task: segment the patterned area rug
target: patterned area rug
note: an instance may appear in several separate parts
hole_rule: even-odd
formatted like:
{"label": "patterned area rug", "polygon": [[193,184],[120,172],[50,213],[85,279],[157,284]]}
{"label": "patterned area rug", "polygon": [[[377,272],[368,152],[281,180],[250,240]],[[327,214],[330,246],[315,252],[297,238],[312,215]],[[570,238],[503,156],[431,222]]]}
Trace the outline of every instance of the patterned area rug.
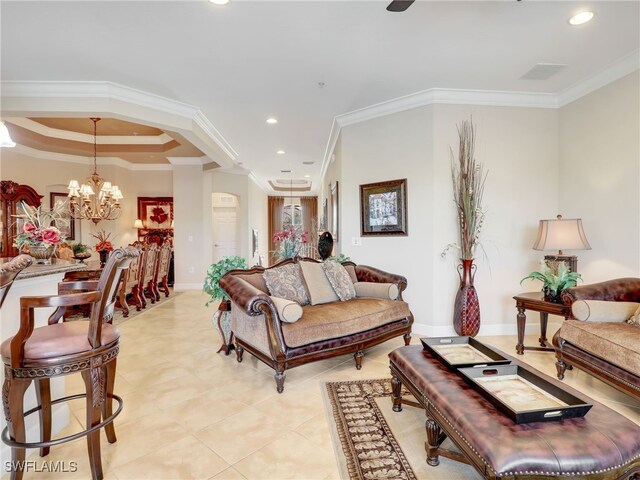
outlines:
{"label": "patterned area rug", "polygon": [[[397,479],[408,480],[453,479],[468,480],[481,478],[473,467],[441,457],[439,466],[433,467],[427,465],[424,445],[426,439],[424,410],[404,404],[402,412],[392,412],[391,379],[340,382],[326,382],[326,391],[327,411],[333,436],[333,440],[341,476],[344,480]],[[403,389],[403,398],[412,399],[411,395]],[[454,448],[450,441],[446,439],[445,448]]]}

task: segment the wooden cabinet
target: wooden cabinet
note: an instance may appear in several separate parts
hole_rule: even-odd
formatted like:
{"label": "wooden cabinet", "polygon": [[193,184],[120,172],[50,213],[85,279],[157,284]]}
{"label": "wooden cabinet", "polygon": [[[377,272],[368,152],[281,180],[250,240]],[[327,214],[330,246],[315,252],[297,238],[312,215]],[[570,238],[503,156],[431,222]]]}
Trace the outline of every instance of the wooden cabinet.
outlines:
{"label": "wooden cabinet", "polygon": [[37,193],[33,188],[27,185],[21,185],[9,180],[2,180],[0,183],[0,227],[2,234],[0,240],[0,257],[13,257],[19,254],[18,249],[13,246],[14,237],[17,235],[18,225],[14,216],[18,211],[17,204],[22,201],[28,204],[36,207],[40,205],[42,196]]}

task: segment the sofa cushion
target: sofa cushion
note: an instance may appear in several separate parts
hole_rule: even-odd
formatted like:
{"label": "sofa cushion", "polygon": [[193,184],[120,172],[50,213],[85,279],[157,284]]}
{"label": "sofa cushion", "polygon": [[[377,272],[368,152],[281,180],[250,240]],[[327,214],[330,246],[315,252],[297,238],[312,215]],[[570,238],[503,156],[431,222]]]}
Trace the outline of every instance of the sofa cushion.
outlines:
{"label": "sofa cushion", "polygon": [[640,306],[640,303],[632,302],[625,302],[593,300],[577,300],[572,305],[572,314],[578,320],[585,321],[608,322],[622,322],[628,320]]}
{"label": "sofa cushion", "polygon": [[281,321],[289,323],[293,323],[297,321],[301,318],[303,312],[301,307],[298,303],[285,299],[278,297],[270,296],[271,299],[278,313],[278,315]]}
{"label": "sofa cushion", "polygon": [[399,290],[396,284],[390,283],[364,282],[357,282],[354,286],[357,297],[370,297],[396,300],[399,294]]}
{"label": "sofa cushion", "polygon": [[246,274],[239,274],[238,276],[253,286],[265,293],[270,293],[264,278],[263,273],[257,272],[256,273]]}
{"label": "sofa cushion", "polygon": [[339,299],[328,279],[321,263],[302,261],[300,265],[305,283],[308,291],[311,305],[315,305],[338,301]]}
{"label": "sofa cushion", "polygon": [[411,316],[408,304],[402,301],[396,301],[372,298],[355,298],[345,302],[335,302],[319,305],[303,307],[303,316],[298,322],[291,324],[283,324],[282,328],[285,342],[289,347],[297,347],[320,341],[337,338],[365,331]]}
{"label": "sofa cushion", "polygon": [[357,276],[356,273],[355,266],[351,265],[346,265],[344,267],[351,279],[354,284],[358,282]]}
{"label": "sofa cushion", "polygon": [[573,345],[632,373],[640,376],[640,342],[638,342],[638,332],[637,327],[623,322],[619,323],[587,322],[576,320],[566,320],[562,325],[559,333],[560,337]]}
{"label": "sofa cushion", "polygon": [[278,267],[266,269],[263,274],[270,295],[293,301],[301,305],[305,305],[309,303],[309,298],[302,275],[300,267],[298,264],[291,263]]}
{"label": "sofa cushion", "polygon": [[354,288],[354,285],[346,269],[338,262],[331,260],[325,260],[322,265],[327,278],[333,289],[341,301],[346,301],[356,297],[356,292]]}

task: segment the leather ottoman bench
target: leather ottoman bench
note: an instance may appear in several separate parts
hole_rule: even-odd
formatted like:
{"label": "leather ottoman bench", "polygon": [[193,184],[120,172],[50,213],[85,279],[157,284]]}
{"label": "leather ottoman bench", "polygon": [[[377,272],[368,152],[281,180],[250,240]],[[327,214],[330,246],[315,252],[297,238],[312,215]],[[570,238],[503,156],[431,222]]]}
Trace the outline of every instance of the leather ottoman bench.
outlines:
{"label": "leather ottoman bench", "polygon": [[[593,406],[585,417],[556,421],[517,424],[498,410],[487,400],[465,383],[458,374],[449,370],[420,346],[406,346],[397,349],[389,354],[392,377],[394,411],[400,411],[403,403],[412,403],[401,399],[401,388],[404,384],[426,411],[427,461],[432,466],[438,465],[440,455],[471,464],[484,477],[490,479],[526,479],[567,477],[592,480],[599,479],[621,479],[640,478],[640,426],[609,408],[591,399]],[[447,437],[456,445],[463,455],[439,447]],[[536,372],[547,380],[572,393],[581,394],[546,375]]]}

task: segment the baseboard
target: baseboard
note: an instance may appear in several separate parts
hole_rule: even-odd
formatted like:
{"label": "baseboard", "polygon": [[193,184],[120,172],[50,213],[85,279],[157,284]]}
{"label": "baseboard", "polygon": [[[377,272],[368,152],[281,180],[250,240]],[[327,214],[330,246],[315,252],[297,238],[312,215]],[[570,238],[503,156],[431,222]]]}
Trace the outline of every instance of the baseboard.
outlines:
{"label": "baseboard", "polygon": [[202,283],[175,283],[173,287],[175,292],[176,291],[198,290],[202,290]]}
{"label": "baseboard", "polygon": [[[61,404],[52,406],[52,438],[56,438],[56,434],[68,426],[70,419],[70,411],[67,405]],[[40,433],[39,422],[36,422],[29,427],[26,433],[27,441],[38,441]],[[11,460],[11,448],[3,443],[2,444],[0,450],[2,460],[3,458],[2,472],[7,472],[5,461]],[[27,458],[33,454],[37,455],[38,449],[28,449],[27,454]],[[37,419],[37,414],[33,414],[36,419]],[[34,458],[40,459],[40,457],[38,456]]]}
{"label": "baseboard", "polygon": [[[456,333],[452,325],[443,325],[437,326],[414,323],[412,327],[412,333],[432,337],[456,336]],[[507,324],[481,324],[478,336],[517,336],[517,325],[512,323]],[[539,334],[540,327],[538,322],[528,322],[525,329],[525,334]],[[549,321],[547,332],[553,334],[559,328],[560,324]]]}

